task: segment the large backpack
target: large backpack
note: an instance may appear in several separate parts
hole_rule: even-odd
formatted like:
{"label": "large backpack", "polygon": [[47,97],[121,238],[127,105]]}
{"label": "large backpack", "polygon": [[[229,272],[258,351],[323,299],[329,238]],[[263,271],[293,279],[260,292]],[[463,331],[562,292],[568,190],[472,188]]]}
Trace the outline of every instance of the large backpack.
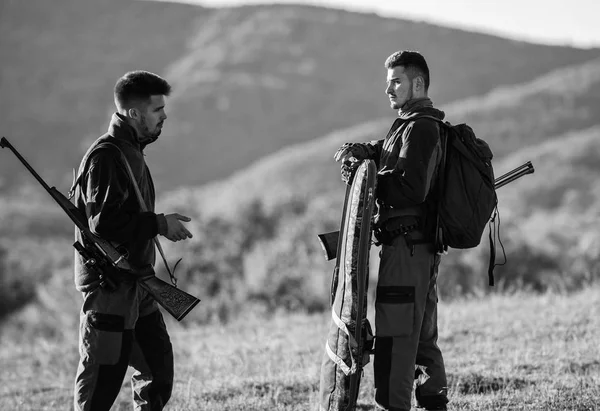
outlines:
{"label": "large backpack", "polygon": [[[448,247],[460,249],[466,249],[475,247],[479,245],[484,231],[498,203],[495,187],[492,163],[493,154],[488,144],[484,141],[476,137],[471,127],[466,124],[453,125],[432,116],[419,116],[419,118],[429,118],[437,121],[440,126],[440,133],[442,140],[442,161],[438,176],[437,221],[436,229],[439,251],[446,251]],[[490,286],[494,284],[492,272],[495,256],[495,248],[490,241],[491,255],[489,273]]]}

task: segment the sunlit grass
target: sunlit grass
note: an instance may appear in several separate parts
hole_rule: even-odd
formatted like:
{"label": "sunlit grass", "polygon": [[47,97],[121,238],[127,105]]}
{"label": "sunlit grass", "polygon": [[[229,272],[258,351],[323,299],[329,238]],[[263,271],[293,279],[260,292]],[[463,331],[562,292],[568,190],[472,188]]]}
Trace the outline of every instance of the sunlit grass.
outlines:
{"label": "sunlit grass", "polygon": [[[600,287],[571,294],[489,296],[484,299],[439,302],[440,345],[444,353],[448,375],[452,410],[596,410],[600,405]],[[168,321],[176,356],[176,385],[168,410],[291,410],[317,410],[320,366],[329,319],[327,314],[312,315],[275,313],[269,316],[260,316],[247,312],[226,326],[212,325],[187,329],[182,325]],[[28,336],[9,323],[3,329],[0,352],[2,371],[0,379],[0,410],[60,410],[70,408],[71,388],[77,360],[76,327],[58,332],[52,338]],[[367,365],[359,402],[359,410],[373,410],[372,389],[372,366]],[[129,384],[126,380],[113,410],[127,410],[131,408]]]}

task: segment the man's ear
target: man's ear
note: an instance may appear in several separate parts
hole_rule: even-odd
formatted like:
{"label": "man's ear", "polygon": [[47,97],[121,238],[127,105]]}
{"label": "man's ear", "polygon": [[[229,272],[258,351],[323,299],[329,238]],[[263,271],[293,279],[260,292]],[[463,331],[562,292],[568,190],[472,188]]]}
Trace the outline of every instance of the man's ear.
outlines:
{"label": "man's ear", "polygon": [[422,76],[418,76],[414,78],[413,85],[413,92],[414,92],[424,91],[424,80]]}
{"label": "man's ear", "polygon": [[140,113],[138,109],[134,108],[128,108],[127,111],[128,117],[137,120],[140,118]]}

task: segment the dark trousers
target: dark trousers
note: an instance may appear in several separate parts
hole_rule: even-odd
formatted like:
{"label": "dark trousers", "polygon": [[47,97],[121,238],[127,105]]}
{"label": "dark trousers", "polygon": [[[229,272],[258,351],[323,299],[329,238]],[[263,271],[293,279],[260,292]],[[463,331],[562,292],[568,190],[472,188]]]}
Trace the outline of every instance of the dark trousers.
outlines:
{"label": "dark trousers", "polygon": [[416,245],[414,252],[408,247],[404,238],[400,235],[389,245],[383,245],[381,251],[375,315],[376,333],[374,361],[375,393],[376,403],[380,408],[393,411],[411,410],[411,397],[416,373],[418,375],[416,393],[418,404],[428,409],[444,409],[447,402],[447,389],[445,369],[442,355],[437,343],[437,292],[436,281],[440,258],[429,244]]}
{"label": "dark trousers", "polygon": [[[119,299],[119,292],[104,297],[101,293],[86,299],[81,321],[80,338],[80,360],[75,385],[74,409],[78,411],[109,411],[118,395],[128,367],[136,369],[131,381],[134,394],[134,409],[138,411],[160,411],[170,398],[173,386],[174,370],[172,345],[161,312],[155,307],[149,314],[143,311],[153,308],[154,302],[147,300],[148,296],[140,295],[141,300]],[[131,297],[134,294],[138,294],[139,290],[129,289],[120,295]],[[145,315],[138,317],[130,314],[138,311]],[[133,321],[133,328],[126,328]],[[117,304],[126,301],[133,304]]]}

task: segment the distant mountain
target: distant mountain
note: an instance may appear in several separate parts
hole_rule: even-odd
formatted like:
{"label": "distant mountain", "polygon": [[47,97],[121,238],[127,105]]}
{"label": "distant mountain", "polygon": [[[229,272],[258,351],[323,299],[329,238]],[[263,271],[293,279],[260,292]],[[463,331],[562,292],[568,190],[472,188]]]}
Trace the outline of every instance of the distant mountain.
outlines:
{"label": "distant mountain", "polygon": [[[266,155],[287,146],[317,138],[331,132],[391,114],[384,96],[384,59],[396,49],[420,49],[428,59],[432,74],[431,94],[437,104],[483,94],[499,86],[508,86],[529,81],[551,70],[587,61],[598,55],[598,51],[537,45],[415,22],[309,6],[251,6],[223,9],[210,9],[188,5],[127,0],[19,0],[0,3],[0,52],[4,59],[0,71],[0,130],[50,182],[67,189],[71,168],[76,166],[86,145],[105,130],[112,103],[112,88],[117,78],[127,70],[143,68],[164,75],[176,88],[167,108],[169,116],[161,139],[146,151],[160,190],[207,182],[228,176]],[[10,156],[4,153],[0,165],[0,190],[29,180],[24,169]]]}

